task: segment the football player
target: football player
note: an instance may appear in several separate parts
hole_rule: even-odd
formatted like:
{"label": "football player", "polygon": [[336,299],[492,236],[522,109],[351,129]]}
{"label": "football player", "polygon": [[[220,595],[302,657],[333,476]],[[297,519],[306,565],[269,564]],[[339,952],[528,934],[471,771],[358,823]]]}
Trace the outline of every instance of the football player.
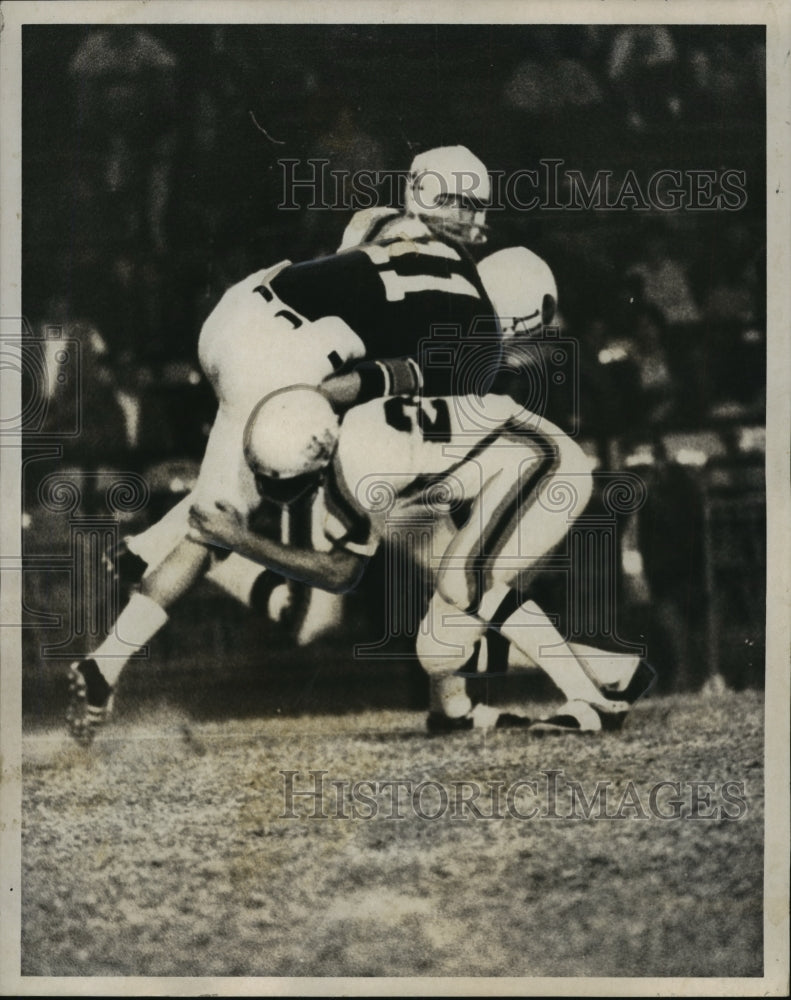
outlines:
{"label": "football player", "polygon": [[[432,680],[428,722],[431,732],[521,723],[532,728],[587,732],[619,728],[631,705],[634,690],[610,698],[534,601],[521,599],[520,592],[544,555],[564,537],[591,497],[591,463],[575,442],[553,425],[516,406],[504,395],[376,399],[347,411],[342,421],[321,391],[299,386],[265,397],[252,412],[245,431],[245,454],[261,494],[275,499],[286,490],[322,489],[327,512],[325,533],[333,548],[329,551],[290,546],[251,531],[243,514],[225,501],[191,507],[192,538],[227,547],[292,578],[336,592],[355,586],[367,560],[384,540],[393,542],[402,530],[433,524],[432,561],[436,567],[436,589],[417,639],[418,658]],[[459,671],[475,660],[487,629],[494,629],[551,677],[568,701],[560,712],[537,723],[472,704]]]}
{"label": "football player", "polygon": [[[151,529],[127,543],[142,579],[111,633],[91,656],[71,665],[68,722],[73,736],[86,744],[110,713],[113,691],[125,664],[167,622],[169,610],[217,560],[208,546],[187,538],[187,507],[210,504],[215,496],[231,496],[235,508],[248,514],[258,502],[254,480],[240,453],[241,434],[252,401],[275,387],[301,383],[316,384],[332,372],[335,403],[346,407],[387,393],[450,392],[457,364],[480,392],[491,379],[499,361],[499,338],[489,336],[490,357],[481,360],[480,343],[464,343],[481,316],[496,328],[493,310],[466,246],[481,239],[481,206],[467,204],[470,186],[486,198],[489,184],[484,166],[466,150],[458,169],[450,170],[446,149],[417,162],[407,199],[407,212],[390,217],[385,237],[353,247],[349,238],[343,253],[300,264],[283,263],[253,275],[228,290],[201,330],[198,355],[220,403],[194,492]],[[421,368],[419,358],[426,342],[452,356],[452,363]],[[379,359],[347,367],[364,354]],[[434,335],[436,324],[443,324],[445,338]]]}
{"label": "football player", "polygon": [[415,157],[409,169],[403,209],[376,207],[357,211],[343,233],[340,250],[402,234],[421,234],[425,225],[436,235],[469,246],[485,243],[487,238],[486,209],[491,196],[491,185],[486,167],[468,148],[459,145],[432,149]]}

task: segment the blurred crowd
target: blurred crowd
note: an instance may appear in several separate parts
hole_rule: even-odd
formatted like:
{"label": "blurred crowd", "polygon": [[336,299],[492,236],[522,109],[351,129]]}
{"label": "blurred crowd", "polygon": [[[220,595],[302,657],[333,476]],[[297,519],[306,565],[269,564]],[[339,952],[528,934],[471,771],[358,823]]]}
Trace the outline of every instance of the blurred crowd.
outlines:
{"label": "blurred crowd", "polygon": [[506,102],[534,117],[562,112],[615,115],[630,130],[641,131],[660,122],[708,123],[727,107],[729,115],[745,118],[762,110],[765,70],[765,48],[758,37],[748,37],[736,30],[683,29],[673,26],[647,24],[612,28],[599,25],[567,27],[537,26],[532,33],[530,51],[516,67],[505,89]]}

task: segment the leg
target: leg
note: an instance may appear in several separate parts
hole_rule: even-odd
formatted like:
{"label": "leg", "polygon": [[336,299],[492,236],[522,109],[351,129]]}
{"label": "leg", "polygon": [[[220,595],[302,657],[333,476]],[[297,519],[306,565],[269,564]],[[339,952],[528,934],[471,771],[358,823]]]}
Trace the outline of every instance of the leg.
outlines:
{"label": "leg", "polygon": [[496,724],[499,713],[482,705],[474,706],[466,691],[466,679],[456,672],[474,660],[479,650],[484,630],[482,623],[461,613],[435,593],[417,636],[416,650],[422,666],[429,676],[430,690],[427,726],[430,733],[445,733],[477,727],[483,728]]}
{"label": "leg", "polygon": [[532,599],[519,604],[519,598],[511,591],[495,612],[493,623],[504,637],[542,669],[569,701],[583,701],[610,713],[624,711],[627,706],[616,696],[612,699],[606,697],[593,673],[588,668],[589,658],[583,659],[577,656],[546,613]]}
{"label": "leg", "polygon": [[146,562],[148,571],[152,570],[185,536],[188,528],[188,513],[193,500],[193,494],[189,493],[161,518],[139,534],[125,538],[126,548]]}
{"label": "leg", "polygon": [[155,569],[145,575],[141,583],[141,593],[164,608],[169,609],[173,604],[187,593],[208,568],[210,557],[210,550],[203,544],[184,538],[159,564]]}
{"label": "leg", "polygon": [[184,539],[160,564],[155,570],[143,577],[141,592],[133,594],[117,620],[113,631],[88,659],[71,664],[69,677],[71,694],[67,720],[72,735],[81,743],[90,744],[98,728],[106,722],[111,712],[114,689],[123,670],[131,657],[150,641],[168,620],[167,609],[188,591],[202,575],[210,559],[209,550],[203,545]]}
{"label": "leg", "polygon": [[473,617],[460,613],[458,608],[444,600],[439,594],[435,593],[430,603],[428,611],[420,627],[416,642],[416,651],[420,662],[430,679],[430,713],[441,713],[450,718],[459,718],[467,714],[472,708],[472,703],[466,693],[465,679],[455,675],[457,671],[471,661],[483,634],[482,624]]}
{"label": "leg", "polygon": [[421,664],[430,677],[430,694],[428,724],[429,733],[446,733],[462,729],[483,728],[527,727],[531,722],[527,717],[500,711],[481,703],[473,704],[466,691],[466,677],[457,672],[463,669],[472,670],[483,650],[482,643],[487,625],[479,618],[463,613],[435,592],[417,638],[417,651]]}
{"label": "leg", "polygon": [[[615,653],[569,640],[568,647],[597,686],[609,689],[613,692],[622,691],[628,688],[641,661],[638,655]],[[522,650],[512,644],[497,630],[490,627],[486,634],[486,651],[487,671],[496,674],[538,668],[538,664]]]}
{"label": "leg", "polygon": [[232,551],[226,558],[214,561],[206,574],[206,579],[253,612],[281,625],[288,630],[294,630],[302,619],[300,593],[304,591],[305,599],[309,601],[311,594],[320,592],[296,583]]}
{"label": "leg", "polygon": [[[215,562],[207,573],[207,579],[258,614],[265,615],[294,633],[298,645],[307,645],[337,626],[341,619],[344,597],[294,582],[232,552],[227,558]],[[327,510],[317,499],[299,503],[283,511],[281,522],[281,541],[328,551],[331,545],[322,532]]]}
{"label": "leg", "polygon": [[118,618],[112,631],[89,658],[71,664],[69,675],[71,694],[67,719],[71,733],[79,742],[90,743],[97,728],[107,720],[111,711],[113,691],[127,662],[167,623],[169,608],[191,588],[210,565],[209,549],[187,538],[189,506],[197,499],[212,503],[218,496],[218,489],[226,490],[239,508],[248,509],[257,501],[254,479],[244,460],[240,446],[241,432],[236,413],[221,406],[210,436],[195,490],[139,539],[138,554],[150,563],[140,582],[140,590],[132,596]]}
{"label": "leg", "polygon": [[543,669],[569,701],[586,705],[584,728],[599,728],[600,712],[619,716],[629,707],[623,700],[607,698],[583,659],[578,658],[548,616],[532,601],[521,602],[515,589],[528,572],[537,570],[540,560],[559,543],[590,500],[592,485],[588,460],[579,447],[563,435],[543,436],[536,433],[522,438],[525,450],[495,444],[478,458],[481,484],[469,519],[443,555],[438,581],[438,593],[448,602],[499,632],[525,659]]}

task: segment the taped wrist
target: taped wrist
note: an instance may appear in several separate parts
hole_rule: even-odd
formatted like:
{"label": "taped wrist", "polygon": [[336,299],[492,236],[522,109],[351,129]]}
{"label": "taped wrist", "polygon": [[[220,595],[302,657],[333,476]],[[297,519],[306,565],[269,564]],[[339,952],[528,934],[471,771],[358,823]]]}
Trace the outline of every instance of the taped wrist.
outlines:
{"label": "taped wrist", "polygon": [[414,395],[422,389],[423,383],[421,370],[413,358],[389,359],[382,363],[389,372],[390,384],[388,395]]}
{"label": "taped wrist", "polygon": [[362,403],[378,397],[401,395],[415,395],[422,387],[422,375],[416,362],[410,358],[393,359],[362,362],[355,370],[359,375],[361,384],[358,403]]}

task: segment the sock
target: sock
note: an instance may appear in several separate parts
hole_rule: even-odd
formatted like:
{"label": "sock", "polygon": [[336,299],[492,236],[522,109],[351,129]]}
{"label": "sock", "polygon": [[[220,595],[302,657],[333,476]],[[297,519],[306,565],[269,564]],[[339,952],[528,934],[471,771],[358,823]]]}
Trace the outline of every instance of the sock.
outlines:
{"label": "sock", "polygon": [[568,642],[570,649],[597,684],[601,686],[610,686],[620,691],[626,688],[641,660],[638,655],[610,653],[597,648],[573,642]]}
{"label": "sock", "polygon": [[[569,640],[568,647],[597,686],[608,687],[621,691],[627,687],[640,661],[638,655],[612,653],[604,650],[575,642]],[[539,666],[533,659],[495,630],[491,628],[487,633],[487,642],[490,648],[490,661],[492,657],[492,650],[497,649],[497,671],[503,672],[503,663],[507,662],[508,670],[533,669]],[[504,656],[501,650],[502,643],[507,646]]]}
{"label": "sock", "polygon": [[111,686],[115,686],[122,670],[130,658],[146,644],[164,625],[168,620],[168,613],[151,598],[141,594],[133,594],[128,603],[119,616],[111,633],[91,656],[98,664],[104,677]]}
{"label": "sock", "polygon": [[547,616],[534,601],[526,601],[500,628],[504,636],[541,667],[569,701],[584,701],[611,711],[624,710],[621,702],[612,702],[605,697]]}

